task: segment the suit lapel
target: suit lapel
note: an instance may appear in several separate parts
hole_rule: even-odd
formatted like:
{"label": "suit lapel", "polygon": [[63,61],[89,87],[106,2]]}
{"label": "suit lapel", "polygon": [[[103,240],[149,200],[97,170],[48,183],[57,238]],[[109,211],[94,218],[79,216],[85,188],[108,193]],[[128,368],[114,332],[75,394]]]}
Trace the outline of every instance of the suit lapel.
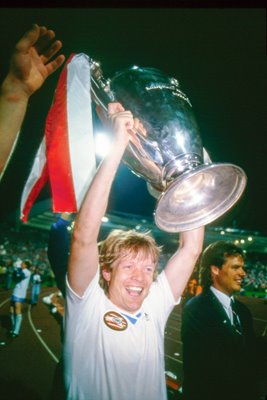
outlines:
{"label": "suit lapel", "polygon": [[243,336],[237,333],[237,332],[231,323],[231,322],[223,306],[214,294],[209,288],[206,293],[206,298],[209,303],[214,316],[214,318],[217,322],[219,327],[224,330],[227,331],[230,336],[238,338],[239,341],[241,337]]}
{"label": "suit lapel", "polygon": [[228,329],[232,330],[232,327],[231,322],[223,306],[217,298],[209,288],[206,293],[206,298],[210,305],[211,309],[213,312],[214,316],[219,324],[219,325],[223,326]]}

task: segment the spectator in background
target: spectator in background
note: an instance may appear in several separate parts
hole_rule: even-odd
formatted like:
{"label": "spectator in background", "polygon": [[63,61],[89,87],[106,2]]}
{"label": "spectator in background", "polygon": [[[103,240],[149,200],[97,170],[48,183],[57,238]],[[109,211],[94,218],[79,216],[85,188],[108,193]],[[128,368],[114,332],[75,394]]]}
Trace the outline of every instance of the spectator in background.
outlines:
{"label": "spectator in background", "polygon": [[50,231],[49,237],[48,250],[48,259],[50,263],[51,268],[54,274],[57,286],[65,298],[66,278],[66,274],[67,270],[70,247],[70,235],[69,228],[73,220],[73,215],[69,213],[61,213],[56,222],[52,224]]}
{"label": "spectator in background", "polygon": [[32,283],[31,292],[31,305],[36,305],[38,301],[38,299],[41,289],[41,284],[42,280],[38,267],[35,267],[34,271],[31,276],[31,285]]}
{"label": "spectator in background", "polygon": [[198,283],[197,278],[193,275],[192,275],[188,282],[185,290],[182,297],[182,304],[183,306],[193,297],[197,294]]}
{"label": "spectator in background", "polygon": [[0,177],[4,170],[10,156],[23,122],[30,96],[42,86],[47,77],[59,68],[66,58],[62,55],[58,55],[54,60],[51,60],[61,48],[62,44],[59,40],[55,40],[55,33],[45,27],[34,24],[31,30],[25,33],[16,45],[10,61],[10,67],[7,75],[0,88]]}
{"label": "spectator in background", "polygon": [[5,281],[6,273],[7,269],[4,262],[1,259],[0,262],[0,287],[3,287],[5,283]]}
{"label": "spectator in background", "polygon": [[259,377],[257,368],[260,364],[260,357],[254,333],[252,317],[247,307],[242,303],[234,298],[233,294],[240,291],[242,282],[246,274],[244,267],[244,258],[242,250],[230,242],[218,241],[208,246],[203,253],[200,262],[200,274],[203,293],[193,298],[185,305],[182,316],[182,324],[181,333],[183,344],[183,363],[184,373],[183,392],[185,400],[259,400],[257,384]]}
{"label": "spectator in background", "polygon": [[8,290],[11,288],[13,272],[14,272],[13,263],[11,259],[9,259],[6,263],[5,283],[5,289]]}
{"label": "spectator in background", "polygon": [[13,279],[15,282],[15,287],[14,287],[10,301],[10,307],[11,329],[11,337],[14,338],[18,337],[20,331],[22,319],[22,306],[26,299],[27,290],[29,285],[31,275],[30,268],[32,263],[28,260],[22,261],[20,266],[17,265],[15,270],[13,274]]}

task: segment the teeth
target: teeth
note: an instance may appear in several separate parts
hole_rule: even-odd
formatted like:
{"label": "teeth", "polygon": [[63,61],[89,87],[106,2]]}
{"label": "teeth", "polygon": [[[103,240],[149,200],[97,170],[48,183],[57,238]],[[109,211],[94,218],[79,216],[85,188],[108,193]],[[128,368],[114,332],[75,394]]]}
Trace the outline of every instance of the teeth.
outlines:
{"label": "teeth", "polygon": [[134,291],[140,293],[142,290],[142,288],[138,287],[128,287],[127,290]]}

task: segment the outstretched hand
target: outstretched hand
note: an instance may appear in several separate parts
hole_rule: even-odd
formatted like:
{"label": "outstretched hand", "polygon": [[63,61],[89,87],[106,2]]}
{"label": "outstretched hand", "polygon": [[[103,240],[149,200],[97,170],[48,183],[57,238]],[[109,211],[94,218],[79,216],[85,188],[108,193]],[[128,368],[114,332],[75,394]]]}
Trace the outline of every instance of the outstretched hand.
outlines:
{"label": "outstretched hand", "polygon": [[65,59],[64,55],[58,55],[54,58],[62,46],[61,41],[55,39],[55,32],[43,26],[39,26],[35,24],[30,31],[26,32],[16,45],[10,61],[10,67],[8,73],[0,87],[0,178],[7,164],[17,137],[22,125],[30,96],[41,87],[47,77],[59,68],[63,63]]}
{"label": "outstretched hand", "polygon": [[60,67],[63,63],[65,59],[64,55],[58,55],[55,59],[51,60],[62,47],[61,41],[55,39],[55,34],[53,30],[48,29],[44,26],[39,26],[35,23],[30,31],[25,33],[23,37],[17,43],[11,59],[9,72],[8,74],[13,83],[16,83],[18,89],[24,92],[28,96],[29,96],[41,87],[46,78]]}

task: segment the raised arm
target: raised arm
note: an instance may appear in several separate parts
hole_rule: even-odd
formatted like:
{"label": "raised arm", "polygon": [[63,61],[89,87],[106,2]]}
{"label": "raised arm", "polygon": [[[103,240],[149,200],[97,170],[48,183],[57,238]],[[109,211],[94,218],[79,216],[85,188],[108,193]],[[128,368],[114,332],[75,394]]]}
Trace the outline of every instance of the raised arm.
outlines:
{"label": "raised arm", "polygon": [[171,289],[176,300],[177,301],[182,294],[186,285],[188,280],[192,273],[197,260],[201,253],[203,244],[204,236],[204,226],[190,231],[180,233],[179,247],[177,251],[171,258],[168,262],[165,268],[165,273],[170,285]]}
{"label": "raised arm", "polygon": [[82,295],[92,279],[95,275],[98,267],[98,250],[97,241],[102,219],[106,212],[111,186],[126,147],[130,139],[129,130],[135,127],[138,122],[133,120],[133,117],[130,111],[125,111],[119,103],[111,103],[108,108],[113,134],[113,144],[108,156],[103,161],[98,169],[94,178],[89,188],[79,211],[76,217],[72,240],[70,258],[68,270],[68,279],[71,287],[77,294]]}
{"label": "raised arm", "polygon": [[26,111],[28,102],[31,95],[40,88],[48,76],[58,69],[63,64],[65,57],[59,54],[54,60],[50,61],[53,56],[57,53],[62,46],[62,44],[59,40],[55,40],[55,33],[43,26],[41,27],[35,24],[30,31],[26,32],[16,45],[10,61],[10,67],[7,75],[0,88],[0,175],[2,173],[11,153],[22,124]]}

